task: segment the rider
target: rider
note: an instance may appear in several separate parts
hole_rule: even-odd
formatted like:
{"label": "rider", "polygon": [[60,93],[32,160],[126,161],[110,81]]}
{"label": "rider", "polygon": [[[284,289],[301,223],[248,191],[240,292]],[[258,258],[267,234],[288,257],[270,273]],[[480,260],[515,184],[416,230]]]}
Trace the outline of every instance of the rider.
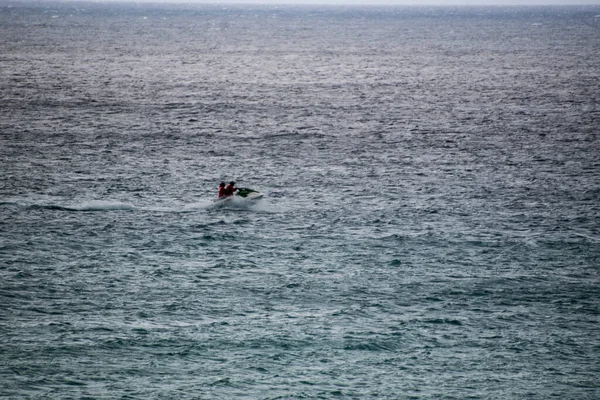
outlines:
{"label": "rider", "polygon": [[234,195],[235,191],[239,190],[236,188],[235,187],[235,182],[231,181],[225,188],[224,191],[224,195],[226,196],[230,196]]}
{"label": "rider", "polygon": [[219,198],[226,197],[225,183],[223,182],[221,182],[219,186],[218,197]]}

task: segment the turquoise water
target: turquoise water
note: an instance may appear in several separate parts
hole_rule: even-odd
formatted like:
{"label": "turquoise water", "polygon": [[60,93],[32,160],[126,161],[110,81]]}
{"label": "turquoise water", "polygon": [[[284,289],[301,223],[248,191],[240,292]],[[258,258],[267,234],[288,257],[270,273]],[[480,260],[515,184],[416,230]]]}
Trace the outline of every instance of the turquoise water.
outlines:
{"label": "turquoise water", "polygon": [[[357,8],[205,6],[3,2],[0,9],[0,157],[2,168],[0,192],[0,396],[7,398],[168,398],[180,399],[417,398],[548,398],[593,399],[598,398],[600,207],[598,46],[599,8]],[[218,185],[223,179],[264,192],[262,200],[214,204]]]}

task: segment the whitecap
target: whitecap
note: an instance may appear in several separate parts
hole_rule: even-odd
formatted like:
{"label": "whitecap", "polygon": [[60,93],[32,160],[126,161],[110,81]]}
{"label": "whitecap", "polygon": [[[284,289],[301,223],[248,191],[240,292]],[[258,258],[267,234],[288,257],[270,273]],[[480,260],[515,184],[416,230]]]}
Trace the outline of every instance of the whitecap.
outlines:
{"label": "whitecap", "polygon": [[112,201],[91,201],[87,202],[84,202],[78,205],[68,206],[63,208],[75,211],[102,211],[125,210],[133,210],[137,208],[137,207],[129,203],[120,202]]}

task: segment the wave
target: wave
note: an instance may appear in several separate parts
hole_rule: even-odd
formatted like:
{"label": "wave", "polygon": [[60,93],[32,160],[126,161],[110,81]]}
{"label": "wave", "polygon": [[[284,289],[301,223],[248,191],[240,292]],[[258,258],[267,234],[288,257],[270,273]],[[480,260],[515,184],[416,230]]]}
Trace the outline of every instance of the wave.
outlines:
{"label": "wave", "polygon": [[64,205],[60,204],[25,204],[18,202],[9,202],[11,201],[0,202],[0,207],[4,207],[8,208],[12,207],[36,210],[51,210],[69,212],[92,212],[115,211],[140,211],[166,213],[184,213],[215,209],[240,210],[259,212],[278,212],[282,210],[273,205],[262,200],[255,201],[251,201],[244,199],[235,199],[225,202],[217,202],[208,199],[204,199],[199,201],[179,206],[137,206],[131,203],[116,201],[88,201],[77,204]]}
{"label": "wave", "polygon": [[35,204],[28,207],[34,209],[43,209],[75,212],[82,211],[103,211],[126,210],[134,210],[138,208],[130,203],[119,202],[103,201],[92,201],[90,202],[85,202],[78,205],[65,206],[59,205],[41,205]]}
{"label": "wave", "polygon": [[253,200],[242,198],[235,197],[222,201],[207,201],[211,204],[208,204],[203,208],[208,209],[222,209],[233,210],[248,211],[270,213],[275,213],[285,211],[285,209],[279,206],[276,206],[266,201],[262,198],[257,200]]}
{"label": "wave", "polygon": [[184,206],[184,211],[190,211],[203,210],[215,207],[216,203],[212,200],[200,200],[202,201],[195,202]]}

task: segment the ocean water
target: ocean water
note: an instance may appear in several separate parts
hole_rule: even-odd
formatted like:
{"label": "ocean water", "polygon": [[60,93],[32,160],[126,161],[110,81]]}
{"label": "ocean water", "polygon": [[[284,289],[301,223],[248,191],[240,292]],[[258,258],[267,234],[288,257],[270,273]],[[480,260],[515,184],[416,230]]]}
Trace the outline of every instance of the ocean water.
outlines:
{"label": "ocean water", "polygon": [[[492,8],[227,6],[65,2],[2,2],[0,19],[0,397],[26,399],[468,399],[596,399],[600,397],[600,128],[600,7]],[[263,200],[214,204],[220,180],[263,191]]]}

